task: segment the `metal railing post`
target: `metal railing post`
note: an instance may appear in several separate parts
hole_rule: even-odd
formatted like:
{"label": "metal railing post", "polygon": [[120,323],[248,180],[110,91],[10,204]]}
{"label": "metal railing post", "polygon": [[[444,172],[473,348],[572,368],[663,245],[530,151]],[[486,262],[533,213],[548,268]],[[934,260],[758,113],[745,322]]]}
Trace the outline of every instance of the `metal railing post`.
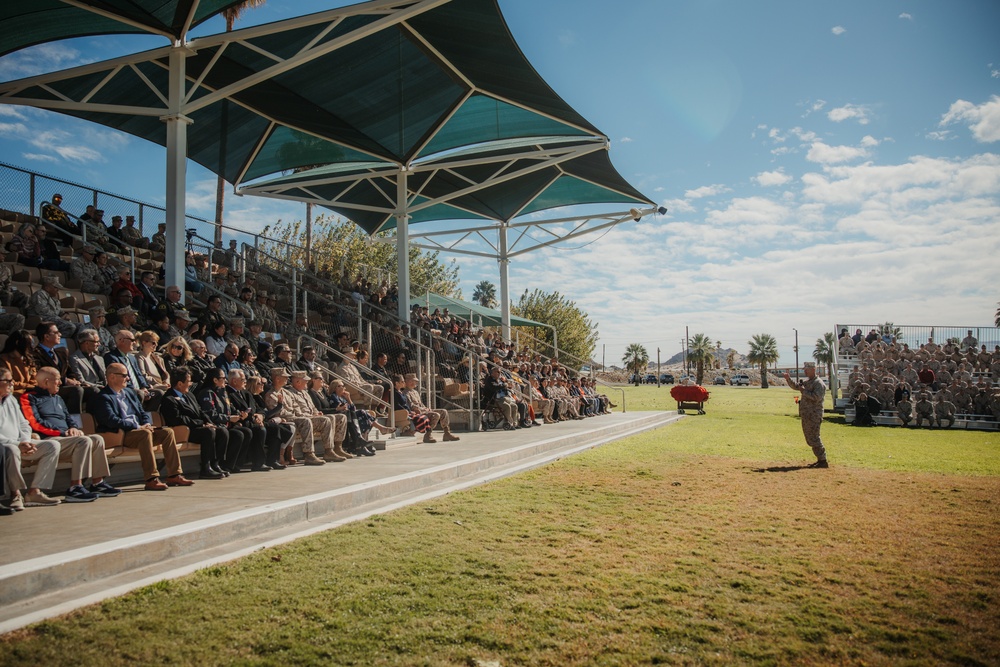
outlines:
{"label": "metal railing post", "polygon": [[358,330],[358,339],[359,341],[363,340],[363,310],[362,303],[358,301],[357,305],[358,315],[357,314]]}
{"label": "metal railing post", "polygon": [[39,215],[40,213],[36,213],[36,209],[35,205],[36,201],[36,177],[34,173],[31,173],[29,180],[29,190],[30,202],[29,213],[32,215]]}
{"label": "metal railing post", "polygon": [[294,324],[297,317],[297,285],[298,287],[297,278],[297,270],[294,266],[292,269],[292,320]]}

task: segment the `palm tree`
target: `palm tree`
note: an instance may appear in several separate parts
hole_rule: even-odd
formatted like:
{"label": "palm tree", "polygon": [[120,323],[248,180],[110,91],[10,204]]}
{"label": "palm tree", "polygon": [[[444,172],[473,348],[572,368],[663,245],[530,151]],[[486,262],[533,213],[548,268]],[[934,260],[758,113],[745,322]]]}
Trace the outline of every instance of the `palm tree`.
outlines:
{"label": "palm tree", "polygon": [[834,361],[836,340],[834,332],[826,332],[823,337],[817,339],[815,348],[812,355],[817,363],[821,363],[826,365],[828,382],[832,376],[832,365]]}
{"label": "palm tree", "polygon": [[751,363],[759,365],[761,370],[761,388],[765,389],[769,387],[767,379],[767,368],[768,364],[776,362],[779,358],[776,340],[771,334],[754,334],[752,338],[748,343],[750,347],[748,359]]}
{"label": "palm tree", "polygon": [[729,370],[731,371],[735,369],[736,357],[737,354],[735,350],[730,349],[726,356],[726,360]]}
{"label": "palm tree", "polygon": [[487,308],[494,308],[497,306],[496,291],[494,284],[487,280],[482,280],[475,287],[472,297],[474,301]]}
{"label": "palm tree", "polygon": [[887,334],[897,341],[901,341],[903,337],[901,329],[893,324],[892,322],[888,322],[878,325],[878,332],[880,336],[886,335]]}
{"label": "palm tree", "polygon": [[649,356],[647,351],[644,346],[638,343],[633,343],[628,346],[622,360],[625,367],[633,373],[636,379],[636,385],[641,384],[642,379],[641,374],[647,367],[649,360]]}
{"label": "palm tree", "polygon": [[[222,168],[217,181],[217,194],[215,218],[216,224],[214,239],[215,247],[221,247],[222,239],[222,224],[224,209],[225,187],[224,171],[225,159],[228,116],[228,100],[224,100],[222,106],[220,154],[223,158],[220,162]],[[222,14],[226,22],[226,32],[232,32],[235,22],[242,16],[245,11],[262,6],[266,0],[245,0],[240,3],[223,10]]]}
{"label": "palm tree", "polygon": [[713,359],[715,350],[715,345],[705,333],[697,333],[688,341],[688,358],[696,362],[696,383],[701,385],[703,380],[705,365],[711,363]]}

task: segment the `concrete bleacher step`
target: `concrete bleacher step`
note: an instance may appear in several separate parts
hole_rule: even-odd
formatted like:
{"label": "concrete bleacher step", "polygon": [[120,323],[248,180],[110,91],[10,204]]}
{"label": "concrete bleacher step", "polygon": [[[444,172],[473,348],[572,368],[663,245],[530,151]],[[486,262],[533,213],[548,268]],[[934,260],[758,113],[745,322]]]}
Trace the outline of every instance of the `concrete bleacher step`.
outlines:
{"label": "concrete bleacher step", "polygon": [[499,433],[461,433],[461,443],[418,444],[409,438],[410,447],[383,439],[390,446],[375,457],[312,468],[299,466],[282,472],[241,474],[224,481],[201,481],[193,487],[157,493],[128,490],[118,498],[52,508],[32,508],[3,519],[8,540],[0,550],[0,633],[170,577],[177,576],[311,533],[524,470],[632,434],[663,426],[682,418],[671,411],[613,415],[541,428]]}

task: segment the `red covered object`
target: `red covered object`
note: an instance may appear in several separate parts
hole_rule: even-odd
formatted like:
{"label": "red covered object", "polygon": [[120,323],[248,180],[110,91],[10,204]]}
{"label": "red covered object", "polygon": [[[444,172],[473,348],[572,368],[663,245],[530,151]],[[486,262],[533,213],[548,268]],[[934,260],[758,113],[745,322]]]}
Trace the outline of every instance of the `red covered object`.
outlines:
{"label": "red covered object", "polygon": [[672,387],[670,392],[671,396],[677,401],[682,402],[695,402],[700,403],[708,400],[710,392],[700,385],[679,385]]}

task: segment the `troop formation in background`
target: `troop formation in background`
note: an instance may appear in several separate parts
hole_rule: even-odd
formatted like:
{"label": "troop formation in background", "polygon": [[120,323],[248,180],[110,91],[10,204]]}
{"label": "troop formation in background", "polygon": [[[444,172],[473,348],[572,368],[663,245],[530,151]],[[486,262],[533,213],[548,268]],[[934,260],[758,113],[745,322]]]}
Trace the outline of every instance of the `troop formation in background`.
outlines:
{"label": "troop formation in background", "polygon": [[865,337],[859,328],[853,336],[844,328],[838,341],[841,354],[858,355],[858,361],[849,374],[846,394],[855,406],[855,425],[872,426],[881,412],[888,411],[898,417],[904,426],[952,427],[957,419],[1000,421],[1000,345],[996,345],[992,351],[981,345],[970,329],[961,341],[956,338],[939,345],[931,339],[915,348],[880,335],[873,330]]}

